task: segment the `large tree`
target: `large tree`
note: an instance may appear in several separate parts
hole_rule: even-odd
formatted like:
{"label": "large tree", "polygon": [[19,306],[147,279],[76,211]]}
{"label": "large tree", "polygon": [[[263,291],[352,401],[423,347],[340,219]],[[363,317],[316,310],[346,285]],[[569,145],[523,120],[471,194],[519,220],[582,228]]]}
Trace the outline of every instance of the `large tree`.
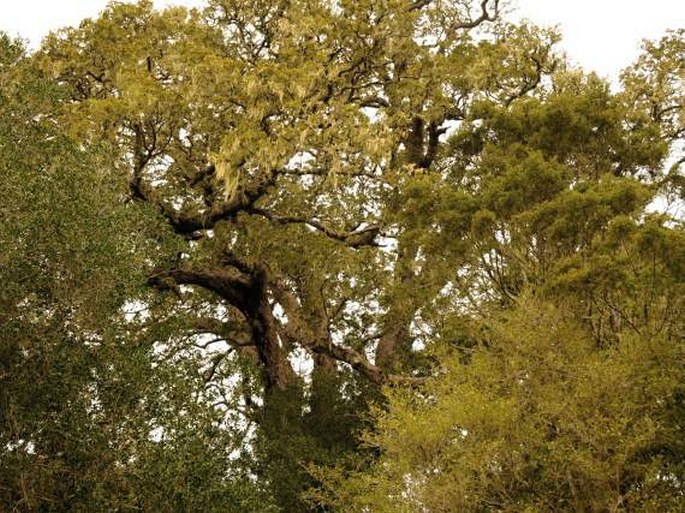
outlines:
{"label": "large tree", "polygon": [[[577,270],[593,254],[593,240],[616,219],[635,222],[660,186],[678,183],[678,165],[667,177],[661,172],[672,142],[683,134],[678,118],[682,103],[672,69],[661,67],[657,46],[626,79],[626,92],[614,96],[600,79],[569,69],[554,52],[555,32],[502,20],[499,1],[271,1],[211,0],[203,11],[153,10],[151,2],[111,5],[96,19],[51,35],[32,59],[32,66],[49,76],[61,96],[45,118],[82,148],[108,147],[108,173],[127,182],[126,209],[144,217],[148,244],[134,247],[152,294],[132,293],[126,298],[144,311],[137,334],[178,367],[195,364],[204,386],[196,389],[198,404],[212,403],[225,418],[224,427],[244,426],[253,436],[245,444],[254,474],[267,485],[282,511],[305,511],[300,492],[313,483],[307,463],[357,465],[364,452],[355,440],[370,400],[382,400],[381,386],[418,386],[443,368],[433,347],[444,342],[473,345],[469,322],[512,308],[525,289],[553,281],[560,268]],[[606,338],[613,297],[589,313],[599,340]],[[680,38],[674,33],[668,47],[677,57]]]}
{"label": "large tree", "polygon": [[[152,315],[185,328],[189,334],[205,333],[224,342],[224,350],[212,353],[204,371],[209,385],[224,402],[239,370],[242,408],[260,423],[261,447],[268,455],[264,471],[286,509],[297,510],[304,472],[300,454],[317,454],[314,460],[336,459],[356,446],[353,435],[368,386],[416,379],[428,372],[427,362],[414,349],[430,328],[435,303],[463,265],[478,257],[469,243],[471,221],[479,206],[463,175],[443,151],[449,130],[468,118],[475,104],[485,101],[504,108],[527,96],[557,64],[550,48],[557,36],[527,25],[515,26],[499,20],[499,2],[267,2],[215,1],[202,12],[173,9],[157,13],[148,1],[135,5],[112,5],[97,19],[51,36],[35,59],[71,97],[57,123],[85,141],[110,140],[119,150],[115,165],[129,176],[132,199],[157,211],[168,227],[157,235],[175,250],[150,268],[149,284],[166,293],[169,300]],[[309,362],[311,373],[297,373],[293,363]],[[240,371],[244,365],[258,368],[256,387],[253,374]],[[176,352],[183,332],[168,348]]]}
{"label": "large tree", "polygon": [[[113,5],[98,19],[49,37],[37,59],[72,96],[60,121],[90,141],[104,138],[116,141],[121,168],[129,173],[132,197],[157,209],[180,244],[176,262],[159,263],[149,281],[161,289],[175,289],[181,301],[215,305],[224,316],[197,316],[198,327],[222,336],[232,348],[261,364],[266,391],[285,390],[299,381],[287,356],[297,348],[312,356],[317,368],[334,370],[334,360],[346,363],[375,384],[405,377],[411,370],[412,320],[449,280],[444,264],[453,269],[466,255],[461,243],[475,206],[468,192],[449,186],[451,167],[438,158],[450,127],[465,120],[478,100],[506,106],[527,95],[556,64],[549,51],[555,36],[530,27],[497,23],[498,3],[484,2],[479,7],[457,2],[276,2],[253,3],[212,1],[203,13],[175,9],[156,13],[148,1],[135,5]],[[433,182],[458,205],[435,212],[416,217],[412,199]],[[454,230],[443,229],[446,222],[455,223]],[[366,354],[373,344],[374,359]],[[439,251],[426,251],[428,243]]]}

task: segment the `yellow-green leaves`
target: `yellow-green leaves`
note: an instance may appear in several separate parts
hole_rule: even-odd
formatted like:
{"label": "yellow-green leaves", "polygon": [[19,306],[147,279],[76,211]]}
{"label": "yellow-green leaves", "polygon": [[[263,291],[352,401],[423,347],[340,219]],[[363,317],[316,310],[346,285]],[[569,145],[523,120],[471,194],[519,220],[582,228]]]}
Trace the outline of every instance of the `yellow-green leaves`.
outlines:
{"label": "yellow-green leaves", "polygon": [[[282,511],[306,511],[301,492],[313,483],[304,469],[337,463],[335,500],[342,511],[598,511],[654,485],[657,474],[670,471],[645,453],[664,438],[659,422],[677,431],[666,402],[675,400],[676,366],[664,366],[669,380],[658,381],[655,359],[640,367],[636,354],[679,355],[672,342],[682,330],[682,241],[675,220],[644,214],[658,187],[678,183],[677,172],[658,185],[664,160],[678,138],[680,32],[653,46],[626,78],[626,92],[616,95],[602,79],[565,66],[555,50],[556,32],[500,19],[500,2],[473,0],[253,0],[210,0],[204,10],[153,9],[152,2],[113,3],[97,18],[50,36],[25,68],[49,78],[50,100],[36,123],[72,137],[76,154],[55,156],[46,178],[63,168],[65,181],[86,164],[66,166],[106,142],[106,153],[84,177],[107,171],[128,189],[99,199],[149,221],[148,244],[134,247],[152,320],[140,328],[141,348],[163,346],[170,354],[166,369],[185,373],[198,386],[172,406],[200,396],[216,407],[186,410],[218,415],[210,437],[198,439],[182,414],[171,415],[177,452],[152,444],[153,458],[135,469],[173,489],[185,470],[183,456],[192,452],[188,481],[222,488],[236,476],[257,476]],[[361,451],[355,438],[370,399],[380,397],[379,383],[419,383],[430,376],[427,387],[387,390],[389,412],[376,414],[379,429],[367,440],[385,452]],[[185,494],[173,507],[146,489],[143,510],[226,511],[226,494],[212,507]],[[207,447],[239,425],[259,438],[245,442],[245,459],[233,460],[237,448],[221,438],[214,458],[205,458]],[[344,477],[368,457],[369,472]],[[605,391],[614,388],[633,401],[624,405]],[[6,44],[0,62],[5,67],[16,57]],[[21,83],[17,76],[1,74],[0,85]],[[633,378],[647,384],[642,389],[622,382]],[[614,477],[612,467],[636,477]],[[260,510],[237,502],[237,511]]]}
{"label": "yellow-green leaves", "polygon": [[[539,511],[548,509],[602,511],[621,501],[638,510],[656,505],[669,511],[678,509],[677,482],[682,475],[682,443],[676,438],[681,429],[671,412],[672,402],[682,394],[681,344],[669,336],[643,337],[626,327],[625,338],[615,346],[598,348],[577,314],[523,295],[515,308],[501,319],[487,321],[488,330],[479,337],[481,345],[444,357],[441,375],[420,390],[392,390],[387,411],[378,413],[379,427],[367,440],[383,452],[379,459],[366,473],[353,473],[345,478],[323,476],[324,482],[336,488],[319,496],[348,511],[363,511],[365,507],[376,507],[382,495],[386,500],[376,511],[402,511],[409,501],[411,511],[480,511],[492,508],[516,511]],[[670,475],[674,481],[663,482],[658,475]]]}

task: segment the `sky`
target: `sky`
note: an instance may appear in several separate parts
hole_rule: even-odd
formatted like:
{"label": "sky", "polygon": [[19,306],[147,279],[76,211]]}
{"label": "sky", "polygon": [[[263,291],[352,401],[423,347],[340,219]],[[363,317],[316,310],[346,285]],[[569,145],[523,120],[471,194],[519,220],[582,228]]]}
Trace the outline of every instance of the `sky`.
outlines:
{"label": "sky", "polygon": [[[631,64],[638,55],[640,42],[644,38],[657,39],[668,29],[685,28],[685,0],[564,0],[509,0],[515,8],[514,17],[528,19],[542,25],[559,25],[563,35],[561,46],[567,53],[572,62],[616,82],[620,70]],[[77,25],[82,18],[95,16],[107,4],[107,0],[0,0],[0,28],[13,36],[19,35],[29,40],[30,46],[35,48],[48,31],[68,25]],[[154,0],[158,7],[173,4],[192,6],[202,6],[204,0]]]}

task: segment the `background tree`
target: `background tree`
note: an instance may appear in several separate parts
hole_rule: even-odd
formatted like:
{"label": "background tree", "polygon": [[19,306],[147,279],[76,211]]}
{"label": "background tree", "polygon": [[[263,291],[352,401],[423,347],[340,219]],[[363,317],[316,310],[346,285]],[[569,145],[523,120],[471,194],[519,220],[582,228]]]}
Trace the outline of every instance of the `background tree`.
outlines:
{"label": "background tree", "polygon": [[223,426],[223,417],[198,396],[203,387],[191,354],[184,361],[172,360],[157,352],[153,342],[166,335],[133,312],[146,297],[143,258],[155,252],[145,240],[155,232],[145,232],[147,218],[123,202],[129,185],[112,163],[112,148],[106,141],[83,145],[67,136],[53,120],[64,99],[59,87],[29,64],[21,44],[0,34],[0,195],[4,199],[0,209],[0,304],[0,505],[3,511],[263,511],[270,508],[251,481],[231,473],[231,453],[241,449],[241,429]]}
{"label": "background tree", "polygon": [[[326,486],[311,498],[347,511],[679,511],[683,505],[683,316],[685,245],[681,218],[648,212],[656,196],[663,206],[669,194],[677,196],[681,162],[682,111],[682,33],[675,32],[656,43],[645,43],[645,54],[625,74],[625,91],[612,96],[598,79],[562,71],[554,76],[550,93],[503,109],[484,108],[476,125],[464,125],[454,137],[455,150],[477,146],[478,167],[473,166],[483,206],[472,224],[482,252],[481,265],[463,271],[473,279],[462,279],[464,300],[454,305],[435,337],[436,356],[442,363],[442,372],[419,389],[388,389],[388,408],[377,412],[376,430],[368,432],[367,443],[382,455],[363,472],[328,471],[321,474]],[[654,85],[648,93],[637,76]]]}

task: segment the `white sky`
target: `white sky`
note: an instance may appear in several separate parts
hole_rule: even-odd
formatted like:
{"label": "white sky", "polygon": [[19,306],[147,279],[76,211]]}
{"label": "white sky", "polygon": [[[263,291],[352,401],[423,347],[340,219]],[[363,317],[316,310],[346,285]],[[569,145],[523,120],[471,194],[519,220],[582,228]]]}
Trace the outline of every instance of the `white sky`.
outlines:
{"label": "white sky", "polygon": [[[565,49],[573,62],[615,81],[619,71],[631,63],[639,53],[639,41],[644,38],[659,38],[666,30],[685,27],[685,0],[559,0],[509,0],[514,6],[518,6],[517,15],[545,25],[560,25],[564,38],[560,47]],[[67,25],[77,25],[82,18],[95,16],[107,4],[107,0],[0,0],[0,30],[29,39],[31,46],[35,47],[48,31]],[[198,6],[204,4],[203,0],[154,0],[158,7],[171,4]]]}
{"label": "white sky", "polygon": [[658,39],[669,29],[685,28],[685,1],[679,0],[512,0],[518,7],[517,14],[539,24],[560,26],[563,38],[560,46],[565,49],[572,62],[615,81],[620,71],[631,64],[640,53],[640,42],[644,39]]}

